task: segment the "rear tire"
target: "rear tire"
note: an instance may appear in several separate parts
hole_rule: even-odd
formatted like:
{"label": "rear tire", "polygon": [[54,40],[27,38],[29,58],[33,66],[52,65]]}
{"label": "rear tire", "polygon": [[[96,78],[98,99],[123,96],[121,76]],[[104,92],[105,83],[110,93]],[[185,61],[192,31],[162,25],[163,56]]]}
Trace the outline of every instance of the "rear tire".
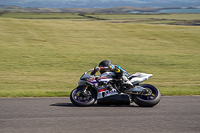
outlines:
{"label": "rear tire", "polygon": [[86,96],[85,96],[81,93],[84,88],[85,87],[78,86],[80,87],[78,87],[73,90],[72,91],[70,95],[70,99],[73,104],[77,106],[89,106],[94,104],[96,100],[96,96],[94,91],[92,89],[88,89],[86,90],[88,94],[91,94]]}
{"label": "rear tire", "polygon": [[149,89],[153,92],[152,93],[150,96],[134,95],[133,94],[133,99],[136,104],[143,107],[152,107],[156,105],[160,102],[161,98],[161,94],[159,90],[154,86],[149,84],[141,84],[143,85],[139,85],[145,88]]}

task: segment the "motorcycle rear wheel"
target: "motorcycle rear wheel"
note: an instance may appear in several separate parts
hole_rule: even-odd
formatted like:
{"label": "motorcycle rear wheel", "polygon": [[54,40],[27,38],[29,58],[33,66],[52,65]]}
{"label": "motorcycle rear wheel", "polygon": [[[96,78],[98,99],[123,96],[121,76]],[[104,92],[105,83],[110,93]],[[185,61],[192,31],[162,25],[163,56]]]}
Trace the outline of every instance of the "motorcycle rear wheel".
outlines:
{"label": "motorcycle rear wheel", "polygon": [[156,105],[160,102],[161,98],[161,94],[159,90],[154,86],[149,84],[141,84],[140,86],[144,87],[145,88],[150,90],[151,92],[151,94],[146,96],[142,95],[133,95],[133,101],[138,105],[142,107],[152,107]]}
{"label": "motorcycle rear wheel", "polygon": [[77,106],[89,106],[94,104],[96,100],[95,93],[92,89],[87,89],[86,91],[88,95],[84,95],[82,92],[82,90],[85,88],[83,87],[79,86],[73,90],[72,91],[70,95],[70,99],[73,104]]}

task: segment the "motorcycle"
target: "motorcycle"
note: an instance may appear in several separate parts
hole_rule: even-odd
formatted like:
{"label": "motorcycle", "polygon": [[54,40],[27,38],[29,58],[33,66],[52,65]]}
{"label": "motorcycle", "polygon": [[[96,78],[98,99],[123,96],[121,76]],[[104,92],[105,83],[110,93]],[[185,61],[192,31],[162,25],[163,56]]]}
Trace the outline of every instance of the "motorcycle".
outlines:
{"label": "motorcycle", "polygon": [[117,79],[113,77],[115,77],[115,73],[113,72],[105,72],[98,76],[88,74],[94,70],[95,69],[91,69],[83,74],[79,80],[77,88],[73,89],[70,95],[70,99],[73,104],[77,106],[90,106],[94,104],[97,100],[97,104],[104,105],[130,105],[130,103],[135,102],[138,106],[147,107],[152,107],[158,104],[161,99],[161,94],[159,90],[154,86],[149,84],[140,84],[144,81],[148,79],[153,76],[152,74],[140,73],[136,73],[129,76],[128,78],[132,85],[124,83],[121,79]]}

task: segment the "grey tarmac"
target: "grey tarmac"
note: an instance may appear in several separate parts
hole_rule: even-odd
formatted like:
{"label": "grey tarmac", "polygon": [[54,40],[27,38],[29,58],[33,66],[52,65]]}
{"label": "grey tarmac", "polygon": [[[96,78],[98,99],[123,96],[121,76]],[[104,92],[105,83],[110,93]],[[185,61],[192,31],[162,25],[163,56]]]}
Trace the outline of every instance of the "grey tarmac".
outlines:
{"label": "grey tarmac", "polygon": [[163,96],[160,102],[157,106],[148,108],[146,107],[139,107],[133,103],[129,106],[100,106],[96,104],[92,106],[88,107],[77,107],[73,105],[68,97],[48,98],[0,98],[0,133],[200,133],[200,96]]}

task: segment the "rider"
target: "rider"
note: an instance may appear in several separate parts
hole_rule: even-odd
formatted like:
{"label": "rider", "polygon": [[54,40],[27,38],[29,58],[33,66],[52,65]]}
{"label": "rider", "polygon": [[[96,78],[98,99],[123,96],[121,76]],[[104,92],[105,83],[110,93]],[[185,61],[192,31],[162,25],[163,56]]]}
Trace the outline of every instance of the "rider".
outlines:
{"label": "rider", "polygon": [[112,65],[110,60],[104,60],[100,62],[98,67],[95,67],[93,71],[92,70],[91,75],[93,75],[97,72],[100,71],[101,75],[102,74],[105,72],[114,72],[116,76],[116,78],[121,79],[123,79],[121,80],[125,82],[124,83],[131,85],[133,84],[128,80],[129,75],[130,76],[128,72],[119,66],[117,65]]}

